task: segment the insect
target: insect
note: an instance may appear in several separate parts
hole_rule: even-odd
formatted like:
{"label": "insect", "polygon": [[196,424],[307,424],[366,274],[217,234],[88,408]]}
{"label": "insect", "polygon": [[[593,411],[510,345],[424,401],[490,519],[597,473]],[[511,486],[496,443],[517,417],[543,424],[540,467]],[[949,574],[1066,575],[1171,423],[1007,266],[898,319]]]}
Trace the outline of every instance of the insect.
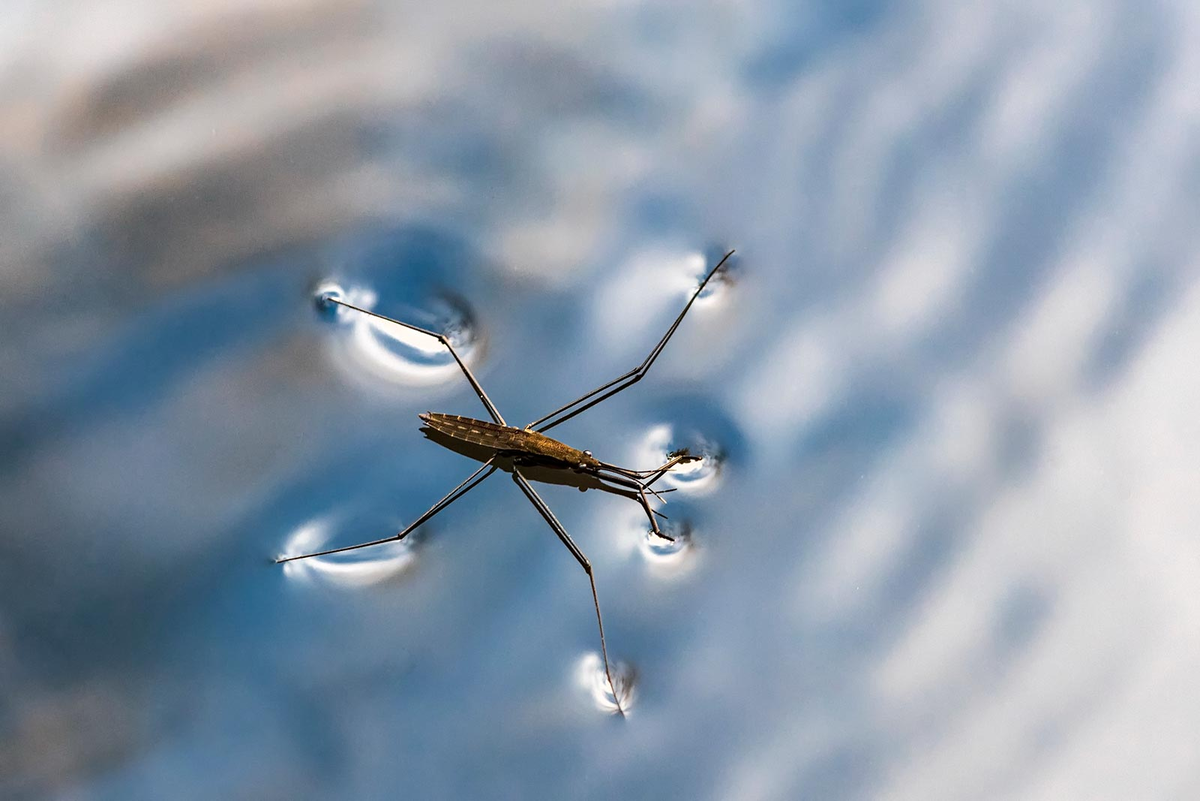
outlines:
{"label": "insect", "polygon": [[307,554],[278,557],[277,564],[333,554],[399,541],[502,468],[506,471],[587,574],[589,578],[597,620],[605,675],[619,714],[624,715],[621,698],[611,673],[593,566],[531,484],[528,475],[540,473],[568,472],[591,481],[593,486],[633,498],[641,504],[655,534],[668,540],[673,539],[660,530],[649,496],[663,500],[652,485],[676,465],[700,459],[683,451],[672,454],[664,464],[649,470],[633,470],[598,460],[589,450],[578,450],[544,433],[637,383],[645,376],[705,287],[735,252],[731,249],[705,276],[671,326],[640,365],[520,428],[508,425],[446,335],[378,314],[331,296],[322,296],[321,303],[332,303],[432,337],[447,348],[491,417],[491,422],[447,414],[427,412],[418,416],[427,428],[440,436],[440,443],[458,451],[463,445],[481,449],[486,458],[478,469],[399,533],[386,538]]}

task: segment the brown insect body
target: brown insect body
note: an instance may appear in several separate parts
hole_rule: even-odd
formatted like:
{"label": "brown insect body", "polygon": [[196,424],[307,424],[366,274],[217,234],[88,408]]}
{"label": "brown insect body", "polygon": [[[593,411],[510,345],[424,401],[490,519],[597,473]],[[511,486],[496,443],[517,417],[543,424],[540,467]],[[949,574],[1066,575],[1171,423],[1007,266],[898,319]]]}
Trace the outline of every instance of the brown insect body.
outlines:
{"label": "brown insect body", "polygon": [[587,453],[533,430],[514,427],[457,415],[427,412],[418,416],[430,428],[450,438],[504,452],[534,457],[575,467],[599,468],[600,462]]}

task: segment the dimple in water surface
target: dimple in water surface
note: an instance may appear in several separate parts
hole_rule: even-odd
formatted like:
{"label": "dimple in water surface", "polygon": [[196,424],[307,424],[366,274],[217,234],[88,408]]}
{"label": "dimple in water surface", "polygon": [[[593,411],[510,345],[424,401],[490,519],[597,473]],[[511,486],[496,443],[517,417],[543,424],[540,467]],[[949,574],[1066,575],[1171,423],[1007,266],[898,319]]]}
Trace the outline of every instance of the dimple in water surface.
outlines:
{"label": "dimple in water surface", "polygon": [[[283,565],[285,575],[292,580],[343,586],[367,586],[381,583],[397,577],[410,568],[416,558],[412,540],[381,544],[375,551],[326,556],[320,558],[288,562]],[[340,528],[334,520],[318,519],[307,522],[295,529],[286,541],[285,551],[304,551],[320,547],[327,542],[335,529]]]}
{"label": "dimple in water surface", "polygon": [[703,434],[692,432],[680,435],[672,424],[660,424],[652,427],[645,434],[637,450],[638,459],[653,460],[658,456],[684,451],[698,458],[681,465],[664,478],[664,483],[685,492],[699,495],[708,494],[716,489],[725,459],[724,449]]}
{"label": "dimple in water surface", "polygon": [[[459,367],[447,349],[436,340],[421,332],[390,323],[372,315],[359,313],[358,309],[370,311],[377,303],[376,292],[363,287],[344,287],[330,282],[319,285],[314,294],[314,303],[322,316],[350,329],[350,336],[335,340],[341,362],[350,364],[374,378],[397,384],[427,386],[451,381],[459,372]],[[464,360],[474,360],[481,338],[474,322],[474,315],[464,302],[456,298],[438,296],[427,299],[426,317],[453,345]]]}

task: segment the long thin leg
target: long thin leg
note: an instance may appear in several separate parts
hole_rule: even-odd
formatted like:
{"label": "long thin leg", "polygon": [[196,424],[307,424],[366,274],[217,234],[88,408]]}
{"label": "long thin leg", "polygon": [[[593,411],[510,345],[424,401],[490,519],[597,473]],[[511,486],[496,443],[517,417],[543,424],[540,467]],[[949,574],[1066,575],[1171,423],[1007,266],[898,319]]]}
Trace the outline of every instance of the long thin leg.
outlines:
{"label": "long thin leg", "polygon": [[674,466],[679,463],[697,460],[701,458],[684,454],[676,454],[660,467],[648,470],[633,470],[602,462],[600,464],[602,469],[629,477],[640,479],[649,479],[644,482],[648,488]]}
{"label": "long thin leg", "polygon": [[598,625],[605,673],[619,714],[624,715],[620,697],[612,677],[607,654],[604,630],[592,566],[587,558],[573,541],[557,518],[524,476],[514,466],[513,479],[549,525],[587,573],[591,587]]}
{"label": "long thin leg", "polygon": [[278,558],[275,563],[283,563],[306,558],[328,555],[402,540],[406,536],[490,476],[497,468],[492,465],[493,459],[490,459],[465,480],[402,531],[388,538],[312,553]]}
{"label": "long thin leg", "polygon": [[620,486],[626,487],[636,492],[642,506],[646,512],[654,534],[665,539],[671,540],[672,538],[662,533],[655,517],[656,513],[650,505],[646,493],[648,487],[637,480],[616,475],[607,474],[602,477],[602,480],[614,483]]}
{"label": "long thin leg", "polygon": [[433,337],[446,346],[460,368],[495,422],[506,425],[504,420],[466,364],[461,358],[445,335],[438,333],[373,312],[332,297],[328,297],[324,300],[347,308],[403,327]]}
{"label": "long thin leg", "polygon": [[666,333],[640,365],[529,424],[526,428],[532,428],[540,432],[544,432],[596,405],[641,380],[657,358],[697,298],[709,281],[726,262],[735,251],[731,249],[712,270],[708,273]]}

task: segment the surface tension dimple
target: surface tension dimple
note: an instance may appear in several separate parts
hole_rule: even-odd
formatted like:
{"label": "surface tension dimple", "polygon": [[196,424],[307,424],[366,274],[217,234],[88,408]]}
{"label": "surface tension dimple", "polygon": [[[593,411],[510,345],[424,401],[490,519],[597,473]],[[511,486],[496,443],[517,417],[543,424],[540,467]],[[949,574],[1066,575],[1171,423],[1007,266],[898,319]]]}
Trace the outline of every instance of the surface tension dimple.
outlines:
{"label": "surface tension dimple", "polygon": [[621,662],[612,665],[613,686],[607,679],[601,655],[595,652],[588,652],[577,662],[575,676],[577,684],[590,696],[597,709],[610,714],[622,713],[628,715],[636,698],[636,670],[629,664]]}
{"label": "surface tension dimple", "polygon": [[[412,540],[392,542],[368,550],[322,556],[282,563],[283,573],[289,580],[352,587],[368,586],[384,582],[405,572],[417,560]],[[314,519],[306,522],[294,530],[287,539],[281,557],[317,550],[335,538],[334,531],[338,526],[331,519]]]}
{"label": "surface tension dimple", "polygon": [[690,494],[707,494],[716,488],[725,461],[723,448],[706,436],[698,432],[679,433],[671,424],[652,425],[643,437],[636,451],[638,463],[654,463],[686,449],[689,454],[700,458],[676,465],[663,478],[663,483]]}
{"label": "surface tension dimple", "polygon": [[[332,342],[340,362],[354,367],[356,373],[367,372],[373,377],[397,384],[427,386],[456,380],[459,369],[451,353],[436,339],[419,331],[352,310],[333,301],[341,301],[369,311],[395,316],[405,310],[387,314],[388,310],[378,308],[377,293],[366,287],[343,287],[334,282],[323,282],[314,291],[314,305],[322,317],[348,329],[347,334]],[[447,297],[434,297],[426,301],[423,327],[435,333],[444,335],[465,361],[471,362],[476,355],[481,337],[475,325],[474,316],[463,300]]]}

